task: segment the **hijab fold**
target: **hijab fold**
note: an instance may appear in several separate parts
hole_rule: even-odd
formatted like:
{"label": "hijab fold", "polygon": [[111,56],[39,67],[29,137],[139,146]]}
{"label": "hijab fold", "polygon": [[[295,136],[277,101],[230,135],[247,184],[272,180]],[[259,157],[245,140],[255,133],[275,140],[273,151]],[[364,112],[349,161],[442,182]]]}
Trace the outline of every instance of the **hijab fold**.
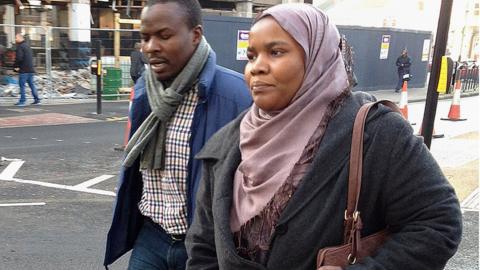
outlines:
{"label": "hijab fold", "polygon": [[240,128],[240,148],[242,160],[235,173],[234,180],[233,201],[231,211],[230,225],[233,233],[239,231],[241,226],[261,212],[290,175],[295,164],[300,158],[304,148],[327,112],[328,105],[339,96],[348,86],[347,75],[339,47],[340,37],[336,26],[330,22],[326,14],[311,5],[301,4],[281,4],[268,9],[259,16],[256,21],[268,16],[273,17],[279,25],[297,41],[305,52],[305,74],[303,82],[292,100],[287,107],[280,111],[274,112],[264,112],[254,104],[241,121]]}

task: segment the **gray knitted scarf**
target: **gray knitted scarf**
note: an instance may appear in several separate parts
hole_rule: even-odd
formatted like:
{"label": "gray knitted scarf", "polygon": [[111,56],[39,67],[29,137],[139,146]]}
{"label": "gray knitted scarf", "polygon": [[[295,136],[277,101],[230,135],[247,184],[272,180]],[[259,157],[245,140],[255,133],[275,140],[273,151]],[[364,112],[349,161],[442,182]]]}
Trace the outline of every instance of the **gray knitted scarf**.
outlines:
{"label": "gray knitted scarf", "polygon": [[162,83],[156,79],[149,66],[146,72],[146,88],[149,104],[152,111],[146,119],[136,131],[130,139],[125,149],[126,156],[122,166],[129,167],[131,166],[141,153],[140,169],[163,169],[164,165],[164,148],[166,136],[167,124],[175,112],[177,108],[182,102],[185,93],[190,90],[204,66],[210,52],[210,47],[205,38],[202,38],[195,52],[181,72],[177,76],[169,87],[165,89]]}

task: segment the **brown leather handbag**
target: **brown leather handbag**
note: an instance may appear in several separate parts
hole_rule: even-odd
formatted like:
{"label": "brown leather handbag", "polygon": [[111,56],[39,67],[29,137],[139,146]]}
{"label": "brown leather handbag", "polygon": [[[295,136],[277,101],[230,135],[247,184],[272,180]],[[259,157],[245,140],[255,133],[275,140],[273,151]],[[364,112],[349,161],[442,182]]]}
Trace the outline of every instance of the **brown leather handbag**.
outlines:
{"label": "brown leather handbag", "polygon": [[378,232],[363,238],[361,236],[362,223],[358,206],[362,177],[363,145],[364,127],[367,116],[370,109],[380,103],[389,107],[396,112],[400,112],[397,106],[393,103],[386,100],[365,104],[361,107],[356,116],[353,129],[349,168],[349,176],[348,191],[347,208],[344,214],[345,219],[344,238],[344,244],[339,246],[327,247],[319,250],[317,257],[317,268],[324,266],[339,266],[343,268],[349,265],[352,265],[361,261],[365,257],[373,255],[380,246],[385,242],[389,235],[388,229],[386,228]]}

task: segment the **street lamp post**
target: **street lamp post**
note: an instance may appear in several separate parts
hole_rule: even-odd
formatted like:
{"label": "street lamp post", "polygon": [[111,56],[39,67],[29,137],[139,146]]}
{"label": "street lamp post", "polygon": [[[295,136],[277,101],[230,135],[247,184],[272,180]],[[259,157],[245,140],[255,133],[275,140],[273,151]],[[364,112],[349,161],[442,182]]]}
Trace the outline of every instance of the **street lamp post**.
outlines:
{"label": "street lamp post", "polygon": [[442,0],[441,4],[434,49],[432,65],[430,73],[424,114],[422,124],[421,134],[424,138],[424,141],[428,148],[430,148],[431,144],[438,99],[438,94],[437,89],[439,80],[442,56],[445,55],[449,29],[451,12],[452,8],[453,0]]}

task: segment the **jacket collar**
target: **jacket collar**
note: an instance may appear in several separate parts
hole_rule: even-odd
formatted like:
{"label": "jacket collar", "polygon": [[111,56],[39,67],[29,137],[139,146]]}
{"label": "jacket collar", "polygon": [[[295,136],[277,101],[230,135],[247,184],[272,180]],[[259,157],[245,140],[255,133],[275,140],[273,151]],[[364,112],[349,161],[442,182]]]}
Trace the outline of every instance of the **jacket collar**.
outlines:
{"label": "jacket collar", "polygon": [[212,50],[211,49],[207,60],[199,76],[198,93],[200,99],[204,99],[204,98],[208,97],[214,77],[216,69],[216,55],[214,51]]}

